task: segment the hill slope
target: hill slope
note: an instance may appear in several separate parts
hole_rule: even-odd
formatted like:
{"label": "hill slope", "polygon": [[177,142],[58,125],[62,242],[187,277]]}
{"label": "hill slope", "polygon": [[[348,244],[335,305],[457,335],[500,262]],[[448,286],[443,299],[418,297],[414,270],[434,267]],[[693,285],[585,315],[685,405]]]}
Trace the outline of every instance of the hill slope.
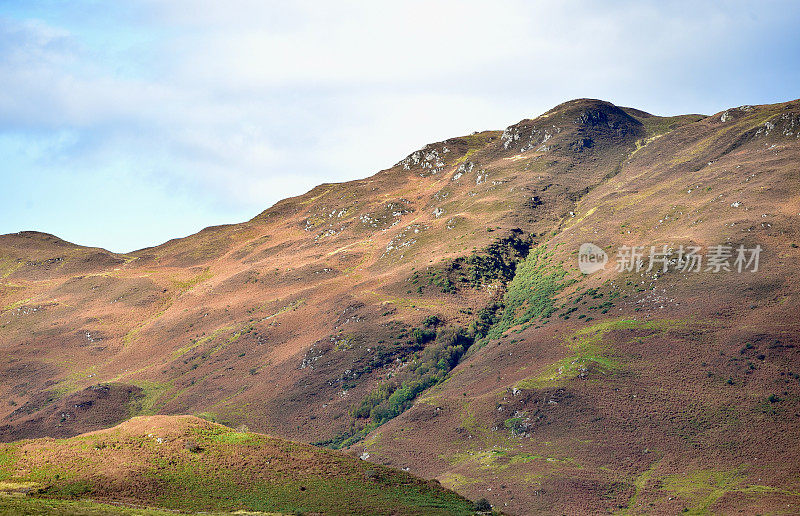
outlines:
{"label": "hill slope", "polygon": [[[0,237],[0,349],[2,438],[68,436],[123,420],[131,414],[197,414],[233,425],[242,424],[297,440],[350,447],[372,460],[410,469],[475,498],[485,496],[511,513],[597,511],[786,510],[798,502],[798,310],[800,102],[740,107],[710,116],[662,117],[583,98],[508,127],[431,144],[368,179],[320,186],[305,195],[282,201],[247,223],[210,228],[190,237],[122,256],[31,233]],[[622,245],[660,248],[763,247],[759,272],[616,271],[615,255]],[[611,257],[606,269],[586,277],[578,271],[577,249],[587,241],[601,246]]]}
{"label": "hill slope", "polygon": [[[375,465],[334,452],[249,432],[240,432],[190,416],[152,416],[132,419],[112,429],[98,431],[63,440],[43,439],[0,445],[0,509],[17,503],[40,508],[46,499],[91,499],[95,501],[154,506],[185,511],[231,511],[242,510],[285,513],[310,512],[330,514],[472,514],[472,503],[432,482],[419,480],[406,473]],[[31,495],[35,498],[7,498],[14,491]]]}

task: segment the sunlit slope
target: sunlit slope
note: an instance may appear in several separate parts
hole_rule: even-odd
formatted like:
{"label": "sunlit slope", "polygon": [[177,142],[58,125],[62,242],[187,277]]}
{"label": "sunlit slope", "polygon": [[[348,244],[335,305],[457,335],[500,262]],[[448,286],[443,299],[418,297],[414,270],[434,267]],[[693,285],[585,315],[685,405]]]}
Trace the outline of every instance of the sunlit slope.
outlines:
{"label": "sunlit slope", "polygon": [[[67,436],[110,425],[133,414],[194,414],[303,441],[354,447],[372,460],[404,467],[476,498],[484,496],[512,512],[572,512],[587,507],[597,511],[782,510],[796,494],[797,366],[798,150],[799,102],[736,108],[710,116],[656,117],[640,111],[586,99],[565,103],[542,115],[508,127],[431,144],[368,179],[320,186],[305,195],[283,201],[246,223],[218,227],[125,256],[63,244],[47,235],[0,237],[0,365],[4,440],[43,435]],[[615,272],[615,254],[621,245],[763,247],[758,273]],[[585,241],[600,245],[610,256],[605,271],[585,277],[577,270],[577,249]]]}
{"label": "sunlit slope", "polygon": [[43,439],[0,445],[0,507],[47,508],[46,500],[85,500],[188,511],[255,511],[284,513],[367,514],[471,514],[472,503],[432,482],[420,480],[406,473],[379,466],[335,452],[245,431],[237,431],[192,417],[182,416],[156,416],[133,419],[116,427],[63,440]]}
{"label": "sunlit slope", "polygon": [[[798,417],[800,412],[799,295],[800,197],[797,102],[783,105],[731,109],[649,140],[624,161],[618,173],[584,195],[569,218],[519,266],[504,298],[505,308],[487,345],[457,365],[446,382],[425,393],[413,408],[380,428],[355,448],[374,458],[431,477],[470,496],[486,496],[513,513],[613,512],[628,513],[794,513],[800,503]],[[700,247],[708,259],[709,248],[720,245],[731,248],[730,270],[679,270],[675,254],[665,274],[661,262],[648,272],[650,247]],[[578,271],[577,249],[586,241],[600,246],[610,255],[606,269],[586,277]],[[617,252],[624,246],[644,246],[643,270],[617,270]],[[763,249],[757,272],[752,265],[739,273],[735,261],[738,247]]]}

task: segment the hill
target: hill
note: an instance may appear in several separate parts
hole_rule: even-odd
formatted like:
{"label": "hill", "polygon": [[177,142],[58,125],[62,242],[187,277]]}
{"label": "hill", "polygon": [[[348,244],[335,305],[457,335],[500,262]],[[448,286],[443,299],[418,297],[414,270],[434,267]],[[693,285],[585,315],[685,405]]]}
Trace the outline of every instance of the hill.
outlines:
{"label": "hill", "polygon": [[[284,200],[246,223],[218,227],[123,256],[33,233],[0,236],[0,395],[0,439],[72,435],[114,424],[134,414],[194,414],[232,426],[242,424],[286,438],[338,448],[439,481],[472,499],[484,497],[510,513],[737,511],[791,513],[798,502],[798,416],[800,412],[798,346],[800,102],[738,107],[713,115],[658,116],[596,100],[578,99],[499,131],[487,131],[430,144],[368,179],[322,185],[301,196]],[[713,248],[730,250],[729,270],[691,270],[678,263],[678,250],[695,247],[707,258]],[[578,268],[578,252],[582,243],[594,243],[609,255],[606,268],[585,276]],[[734,261],[737,248],[761,249],[759,269],[738,271]],[[639,245],[645,267],[616,268],[617,252]],[[665,246],[673,254],[650,269],[646,258]]]}
{"label": "hill", "polygon": [[[335,452],[246,431],[237,431],[190,416],[152,416],[134,418],[116,427],[61,440],[45,439],[23,441],[0,445],[0,511],[60,509],[66,513],[82,511],[120,513],[126,506],[151,506],[183,511],[255,511],[275,513],[377,514],[472,514],[472,503],[431,481],[423,481],[403,472],[372,464]],[[90,498],[92,503],[71,501]]]}

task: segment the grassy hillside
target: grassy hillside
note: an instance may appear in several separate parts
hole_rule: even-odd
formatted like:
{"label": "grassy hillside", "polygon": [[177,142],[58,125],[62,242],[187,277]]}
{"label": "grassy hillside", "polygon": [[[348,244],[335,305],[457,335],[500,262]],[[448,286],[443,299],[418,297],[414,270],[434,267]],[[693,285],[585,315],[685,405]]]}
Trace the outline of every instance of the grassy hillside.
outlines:
{"label": "grassy hillside", "polygon": [[406,473],[366,462],[335,452],[245,431],[240,432],[196,418],[156,416],[135,418],[114,428],[62,440],[43,439],[0,445],[0,512],[12,513],[16,510],[92,514],[118,513],[113,507],[75,502],[79,499],[156,507],[189,512],[206,511],[231,512],[239,510],[285,513],[370,514],[472,514],[472,503],[431,481],[420,480]]}

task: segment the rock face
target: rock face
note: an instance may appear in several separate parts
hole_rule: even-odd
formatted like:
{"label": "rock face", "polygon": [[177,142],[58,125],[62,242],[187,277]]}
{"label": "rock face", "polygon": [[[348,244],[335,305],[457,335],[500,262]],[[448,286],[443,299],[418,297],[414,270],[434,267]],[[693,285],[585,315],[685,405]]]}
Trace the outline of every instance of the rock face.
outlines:
{"label": "rock face", "polygon": [[[69,435],[111,425],[131,414],[193,414],[306,442],[346,448],[369,461],[404,468],[510,513],[627,511],[671,513],[702,508],[718,512],[775,512],[798,502],[800,367],[797,336],[800,188],[800,102],[735,108],[710,116],[661,117],[595,100],[578,99],[499,131],[486,131],[431,144],[367,179],[319,186],[304,195],[279,202],[250,221],[216,228],[126,255],[77,246],[48,235],[29,233],[0,236],[0,439]],[[665,257],[669,271],[648,267],[649,253],[663,249],[730,249],[730,271],[678,269],[678,255]],[[586,276],[578,269],[578,251],[586,242],[608,254],[608,265]],[[762,249],[759,271],[738,272],[733,261],[738,247]],[[616,267],[623,248],[641,250],[644,267]]]}
{"label": "rock face", "polygon": [[522,152],[536,151],[543,152],[559,149],[568,149],[574,152],[579,152],[597,145],[608,147],[613,146],[631,144],[644,135],[645,131],[642,123],[622,109],[607,102],[585,99],[581,99],[561,104],[535,120],[524,120],[505,129],[501,137],[503,149]]}

